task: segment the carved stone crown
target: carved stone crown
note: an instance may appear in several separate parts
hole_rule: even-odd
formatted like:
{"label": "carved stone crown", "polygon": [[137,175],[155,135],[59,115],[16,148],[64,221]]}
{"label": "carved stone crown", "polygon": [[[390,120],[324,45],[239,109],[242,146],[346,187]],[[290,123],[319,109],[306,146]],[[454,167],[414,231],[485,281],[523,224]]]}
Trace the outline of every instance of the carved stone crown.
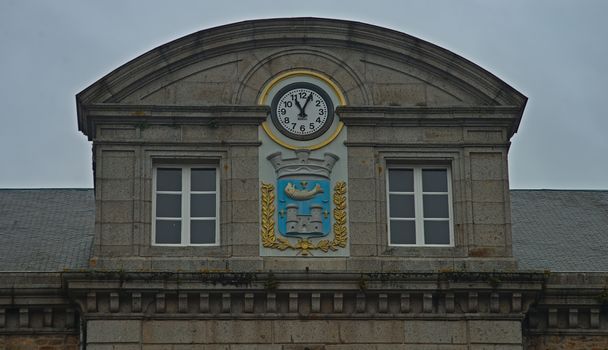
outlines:
{"label": "carved stone crown", "polygon": [[340,159],[337,155],[330,153],[324,153],[324,159],[318,159],[310,158],[310,150],[295,150],[296,158],[282,159],[282,152],[277,152],[270,155],[266,158],[272,163],[278,178],[297,175],[317,176],[329,179],[332,170],[335,164]]}

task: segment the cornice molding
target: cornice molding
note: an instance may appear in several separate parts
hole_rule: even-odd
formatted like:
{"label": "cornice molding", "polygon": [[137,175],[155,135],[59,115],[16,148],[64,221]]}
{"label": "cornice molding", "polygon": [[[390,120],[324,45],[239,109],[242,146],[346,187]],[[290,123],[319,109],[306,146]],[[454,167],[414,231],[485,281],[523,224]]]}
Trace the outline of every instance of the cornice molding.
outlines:
{"label": "cornice molding", "polygon": [[247,51],[253,48],[300,47],[349,48],[369,52],[413,66],[449,81],[478,97],[489,105],[516,105],[523,108],[527,98],[507,84],[486,70],[456,54],[433,44],[406,34],[389,29],[357,22],[331,19],[309,18],[284,18],[246,21],[199,31],[156,48],[134,59],[113,71],[77,95],[77,100],[80,130],[84,131],[84,110],[80,107],[93,103],[114,103],[160,77],[198,62],[220,55]]}
{"label": "cornice molding", "polygon": [[[524,333],[532,335],[608,335],[608,326],[603,321],[607,311],[599,297],[605,294],[606,273],[476,272],[384,273],[293,272],[271,273],[243,273],[202,271],[197,273],[163,272],[92,271],[47,273],[0,273],[0,334],[78,334],[78,318],[93,319],[141,319],[208,320],[319,319],[351,320],[388,319],[413,320],[520,320],[524,322]],[[30,320],[43,320],[42,325]]]}
{"label": "cornice molding", "polygon": [[445,320],[454,319],[509,319],[522,320],[529,305],[538,298],[544,276],[540,274],[496,273],[317,273],[313,272],[271,273],[246,273],[214,272],[188,273],[130,273],[93,271],[82,273],[71,273],[64,276],[69,297],[83,309],[87,319],[129,318],[192,319],[298,319],[315,318],[322,315],[324,319],[369,319],[373,318]]}
{"label": "cornice molding", "polygon": [[521,118],[522,108],[517,106],[475,106],[431,107],[372,106],[359,106],[355,107],[343,106],[337,108],[336,112],[346,126],[464,126],[499,126],[508,128],[508,139],[516,132]]}
{"label": "cornice molding", "polygon": [[269,106],[226,105],[207,106],[161,105],[140,105],[116,103],[101,103],[82,106],[82,114],[84,118],[82,132],[92,140],[95,136],[95,125],[106,123],[139,125],[168,124],[174,125],[181,124],[190,124],[207,125],[211,127],[217,127],[227,125],[259,125],[265,120],[269,112]]}

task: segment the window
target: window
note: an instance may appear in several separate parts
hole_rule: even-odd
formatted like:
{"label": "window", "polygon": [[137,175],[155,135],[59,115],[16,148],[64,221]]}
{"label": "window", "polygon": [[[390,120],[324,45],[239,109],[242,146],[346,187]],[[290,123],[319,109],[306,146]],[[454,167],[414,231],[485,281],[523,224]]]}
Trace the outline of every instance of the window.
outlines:
{"label": "window", "polygon": [[453,245],[450,170],[445,167],[405,166],[389,166],[388,173],[388,196],[389,244],[399,246],[403,245],[412,246],[448,246]]}
{"label": "window", "polygon": [[153,207],[154,219],[152,224],[153,240],[153,245],[217,245],[219,241],[219,183],[216,167],[208,166],[170,166],[159,166],[154,168],[154,188]]}

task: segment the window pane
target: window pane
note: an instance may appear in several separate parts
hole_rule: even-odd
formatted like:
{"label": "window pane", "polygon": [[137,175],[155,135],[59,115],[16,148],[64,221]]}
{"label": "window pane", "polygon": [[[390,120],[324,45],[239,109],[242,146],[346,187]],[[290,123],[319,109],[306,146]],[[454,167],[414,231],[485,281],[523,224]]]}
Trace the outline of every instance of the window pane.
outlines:
{"label": "window pane", "polygon": [[450,244],[449,221],[424,221],[424,228],[425,244]]}
{"label": "window pane", "polygon": [[423,169],[422,172],[423,188],[423,192],[447,192],[447,169]]}
{"label": "window pane", "polygon": [[156,217],[181,217],[181,194],[157,194],[156,201]]}
{"label": "window pane", "polygon": [[408,220],[390,220],[390,244],[415,244],[416,242],[415,222]]}
{"label": "window pane", "polygon": [[390,218],[414,218],[415,216],[414,195],[400,195],[392,194],[389,196],[390,204]]}
{"label": "window pane", "polygon": [[411,169],[389,169],[389,192],[414,192],[413,170]]}
{"label": "window pane", "polygon": [[191,194],[191,217],[215,217],[216,211],[216,205],[215,194]]}
{"label": "window pane", "polygon": [[181,179],[182,181],[181,169],[167,168],[157,168],[157,176],[156,180],[157,184],[157,191],[181,191]]}
{"label": "window pane", "polygon": [[216,237],[215,228],[215,220],[191,220],[191,244],[211,244],[215,243],[215,235]]}
{"label": "window pane", "polygon": [[177,244],[181,243],[181,221],[175,220],[156,220],[156,228],[155,226],[156,234],[156,244]]}
{"label": "window pane", "polygon": [[215,169],[191,169],[191,191],[215,191],[216,187]]}
{"label": "window pane", "polygon": [[423,195],[423,202],[424,218],[449,218],[448,199],[448,195]]}

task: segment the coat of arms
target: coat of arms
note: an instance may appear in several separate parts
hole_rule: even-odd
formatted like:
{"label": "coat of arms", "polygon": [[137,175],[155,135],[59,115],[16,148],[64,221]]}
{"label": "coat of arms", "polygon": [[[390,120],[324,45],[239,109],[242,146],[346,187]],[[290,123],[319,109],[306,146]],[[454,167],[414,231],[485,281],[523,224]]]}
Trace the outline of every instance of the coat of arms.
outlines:
{"label": "coat of arms", "polygon": [[[330,181],[331,171],[339,158],[335,155],[330,153],[325,153],[323,159],[310,158],[310,150],[297,150],[295,158],[283,159],[281,151],[267,156],[275,170],[277,178],[275,197],[275,186],[268,184],[262,184],[262,239],[264,247],[283,250],[288,249],[299,249],[303,255],[307,255],[312,250],[318,249],[322,251],[335,250],[346,245],[346,215],[345,210],[346,200],[345,196],[346,188],[344,182],[338,182],[333,190],[333,199]],[[315,242],[310,239],[330,236],[333,229],[333,239],[322,239]],[[289,238],[296,238],[298,242],[292,243]],[[275,233],[275,222],[277,234]]]}
{"label": "coat of arms", "polygon": [[330,222],[329,213],[330,209],[329,180],[318,180],[299,178],[288,178],[286,179],[279,179],[277,184],[278,200],[277,206],[278,212],[278,225],[279,233],[285,236],[326,236],[330,231]]}

